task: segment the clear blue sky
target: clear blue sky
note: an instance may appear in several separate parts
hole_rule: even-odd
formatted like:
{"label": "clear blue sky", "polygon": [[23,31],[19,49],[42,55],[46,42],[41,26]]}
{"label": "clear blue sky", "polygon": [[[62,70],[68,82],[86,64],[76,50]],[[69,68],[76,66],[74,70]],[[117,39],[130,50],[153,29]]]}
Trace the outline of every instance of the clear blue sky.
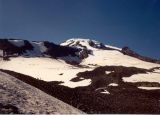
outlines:
{"label": "clear blue sky", "polygon": [[0,37],[5,37],[25,39],[32,40],[47,40],[52,41],[56,43],[60,43],[69,38],[76,37],[89,38],[93,39],[112,45],[120,47],[127,46],[144,55],[156,58],[160,58],[160,0],[0,0]]}

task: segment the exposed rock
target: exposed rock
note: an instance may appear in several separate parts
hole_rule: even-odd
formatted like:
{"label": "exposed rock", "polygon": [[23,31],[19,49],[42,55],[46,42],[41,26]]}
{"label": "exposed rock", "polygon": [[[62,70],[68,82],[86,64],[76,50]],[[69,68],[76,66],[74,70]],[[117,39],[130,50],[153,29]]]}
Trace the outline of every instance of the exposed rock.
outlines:
{"label": "exposed rock", "polygon": [[21,81],[9,75],[2,72],[0,72],[0,93],[1,91],[0,98],[0,114],[20,113],[29,114],[35,113],[38,114],[56,114],[54,113],[61,114],[82,114],[83,112],[67,104],[45,93],[40,90]]}
{"label": "exposed rock", "polygon": [[128,47],[123,47],[121,51],[124,55],[126,55],[134,57],[144,61],[149,62],[160,64],[160,60],[153,59],[148,57],[142,56],[132,50]]}
{"label": "exposed rock", "polygon": [[87,58],[89,53],[87,49],[82,49],[79,53],[79,55],[80,59],[84,59]]}
{"label": "exposed rock", "polygon": [[77,52],[81,51],[80,50],[76,48],[72,48],[70,47],[57,45],[53,43],[45,41],[44,44],[47,48],[47,51],[44,53],[47,54],[55,58],[60,57],[71,55],[72,56],[77,56],[76,53]]}

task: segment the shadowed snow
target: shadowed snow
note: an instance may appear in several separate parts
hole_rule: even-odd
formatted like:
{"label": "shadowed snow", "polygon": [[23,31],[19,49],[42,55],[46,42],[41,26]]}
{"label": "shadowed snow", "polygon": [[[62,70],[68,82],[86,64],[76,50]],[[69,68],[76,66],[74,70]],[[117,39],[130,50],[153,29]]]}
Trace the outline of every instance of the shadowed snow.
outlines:
{"label": "shadowed snow", "polygon": [[10,43],[18,47],[24,46],[24,40],[8,40]]}

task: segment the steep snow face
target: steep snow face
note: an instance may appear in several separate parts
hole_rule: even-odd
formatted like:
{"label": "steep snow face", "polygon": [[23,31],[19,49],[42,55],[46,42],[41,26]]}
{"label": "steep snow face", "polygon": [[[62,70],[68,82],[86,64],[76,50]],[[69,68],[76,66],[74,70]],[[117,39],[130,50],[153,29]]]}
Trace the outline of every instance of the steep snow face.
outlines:
{"label": "steep snow face", "polygon": [[78,38],[74,38],[70,39],[61,44],[63,46],[70,46],[80,48],[84,49],[82,48],[87,48],[89,50],[95,50],[105,47],[103,44],[95,40],[86,39]]}
{"label": "steep snow face", "polygon": [[67,86],[71,88],[72,88],[84,86],[87,86],[91,84],[91,80],[89,79],[83,80],[79,82],[74,82],[70,81],[72,78],[77,77],[77,73],[86,71],[87,70],[91,70],[94,68],[81,68],[77,67],[67,64],[62,60],[55,60],[55,59],[39,57],[29,58],[18,57],[16,58],[11,58],[11,60],[9,61],[0,61],[0,68],[3,69],[11,70],[16,72],[31,76],[37,78],[47,81],[60,81],[65,82],[60,85],[64,85]]}
{"label": "steep snow face", "polygon": [[24,46],[24,40],[8,40],[10,43],[18,47],[20,47]]}

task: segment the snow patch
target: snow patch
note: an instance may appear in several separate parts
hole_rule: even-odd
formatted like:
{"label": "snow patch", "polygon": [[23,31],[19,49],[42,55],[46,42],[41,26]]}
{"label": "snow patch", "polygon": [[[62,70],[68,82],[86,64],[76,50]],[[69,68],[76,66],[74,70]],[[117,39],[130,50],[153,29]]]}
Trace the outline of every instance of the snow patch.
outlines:
{"label": "snow patch", "polygon": [[113,71],[105,71],[106,74],[109,74]]}
{"label": "snow patch", "polygon": [[106,90],[102,91],[104,92],[99,92],[105,94],[110,94],[110,92]]}
{"label": "snow patch", "polygon": [[155,90],[160,89],[160,87],[141,87],[143,86],[137,88],[141,89],[150,90]]}
{"label": "snow patch", "polygon": [[130,77],[124,77],[122,78],[124,82],[134,82],[132,83],[139,82],[155,82],[160,83],[160,73],[153,73],[149,72],[146,74],[137,74],[133,75]]}
{"label": "snow patch", "polygon": [[78,82],[74,82],[68,81],[64,83],[63,83],[60,85],[69,86],[71,88],[81,87],[88,86],[91,84],[91,79],[86,79]]}
{"label": "snow patch", "polygon": [[107,86],[117,86],[119,85],[115,83],[111,83]]}
{"label": "snow patch", "polygon": [[83,80],[85,79],[81,77],[78,79]]}
{"label": "snow patch", "polygon": [[101,87],[94,90],[97,92],[99,92],[105,94],[110,94],[109,90],[108,92],[106,88],[107,87]]}

